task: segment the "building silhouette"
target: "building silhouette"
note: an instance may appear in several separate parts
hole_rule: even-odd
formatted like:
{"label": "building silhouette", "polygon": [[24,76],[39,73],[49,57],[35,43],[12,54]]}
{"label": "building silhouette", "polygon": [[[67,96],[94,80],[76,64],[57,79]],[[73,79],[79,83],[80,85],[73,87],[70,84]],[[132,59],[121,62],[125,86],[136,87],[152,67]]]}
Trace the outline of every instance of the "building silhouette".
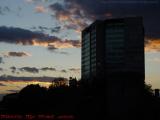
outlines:
{"label": "building silhouette", "polygon": [[160,90],[159,89],[155,89],[154,91],[154,95],[157,97],[160,97]]}
{"label": "building silhouette", "polygon": [[[125,18],[113,19],[102,20],[98,20],[93,23],[82,31],[82,80],[85,85],[90,86],[96,88],[104,88],[103,90],[106,97],[108,111],[112,114],[113,113],[127,112],[129,109],[133,109],[140,103],[137,103],[142,95],[144,86],[145,73],[144,53],[144,32],[143,21],[142,17],[129,17]],[[122,110],[120,109],[125,108]]]}

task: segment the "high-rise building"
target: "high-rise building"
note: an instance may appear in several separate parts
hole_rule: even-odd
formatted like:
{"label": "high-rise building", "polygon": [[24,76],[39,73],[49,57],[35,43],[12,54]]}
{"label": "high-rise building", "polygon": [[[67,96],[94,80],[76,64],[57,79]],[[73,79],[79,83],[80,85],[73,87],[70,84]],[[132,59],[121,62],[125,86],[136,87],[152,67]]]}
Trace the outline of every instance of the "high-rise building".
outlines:
{"label": "high-rise building", "polygon": [[141,17],[131,17],[129,18],[112,19],[101,21],[96,21],[88,27],[83,30],[82,33],[82,79],[85,79],[86,83],[91,84],[93,79],[98,77],[118,77],[114,75],[127,76],[131,76],[134,72],[134,77],[138,77],[144,80],[144,30],[143,26],[142,19]]}
{"label": "high-rise building", "polygon": [[[145,72],[144,67],[145,69],[144,56],[144,30],[142,17],[129,17],[127,18],[112,19],[102,20],[104,21],[98,20],[96,21],[82,31],[82,78],[83,84],[94,87],[99,88],[105,88],[101,90],[106,92],[105,93],[107,103],[107,107],[106,107],[111,114],[120,114],[126,115],[128,111],[135,108],[140,104],[140,100],[142,96],[144,86]],[[101,93],[103,92],[98,92]]]}

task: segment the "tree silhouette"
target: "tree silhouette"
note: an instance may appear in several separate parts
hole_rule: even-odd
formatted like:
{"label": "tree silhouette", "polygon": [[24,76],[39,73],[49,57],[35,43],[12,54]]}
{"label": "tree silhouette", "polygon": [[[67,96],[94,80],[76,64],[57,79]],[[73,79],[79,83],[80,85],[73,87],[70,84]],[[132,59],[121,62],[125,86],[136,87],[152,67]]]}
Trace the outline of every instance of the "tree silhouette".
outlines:
{"label": "tree silhouette", "polygon": [[153,96],[153,92],[152,85],[150,84],[145,84],[144,90],[145,92],[145,94]]}

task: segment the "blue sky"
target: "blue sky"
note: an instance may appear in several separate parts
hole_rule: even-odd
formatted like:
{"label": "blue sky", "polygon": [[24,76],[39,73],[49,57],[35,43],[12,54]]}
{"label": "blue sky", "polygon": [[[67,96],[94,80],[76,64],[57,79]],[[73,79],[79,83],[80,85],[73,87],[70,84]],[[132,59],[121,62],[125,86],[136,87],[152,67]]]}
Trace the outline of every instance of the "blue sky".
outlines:
{"label": "blue sky", "polygon": [[[30,45],[24,46],[13,44],[0,43],[1,45],[0,49],[1,53],[1,55],[8,51],[14,51],[18,52],[25,51],[31,54],[31,56],[27,56],[22,58],[14,57],[8,57],[4,58],[5,62],[5,64],[0,65],[8,68],[12,66],[16,66],[19,67],[23,66],[44,67],[52,67],[56,66],[60,69],[79,68],[80,66],[80,49],[78,48],[72,48],[68,49],[68,48],[56,50],[57,52],[46,50],[46,47],[42,46],[34,46]],[[39,5],[47,6],[47,3],[42,1],[43,2],[39,2],[35,3],[34,1],[20,0],[15,0],[13,1],[7,0],[5,1],[0,1],[1,3],[2,8],[6,7],[6,6],[11,10],[9,11],[4,11],[4,15],[1,15],[0,18],[1,19],[0,26],[15,27],[26,29],[33,31],[37,31],[36,30],[32,30],[33,27],[37,27],[41,26],[51,28],[55,28],[53,27],[59,26],[60,23],[53,18],[49,12],[47,8],[45,12],[37,13],[36,10],[36,6],[41,6]],[[66,39],[76,39],[77,41],[77,37],[76,32],[74,35],[70,34],[68,34],[68,30],[66,31],[62,30],[61,33],[50,33],[50,31],[44,31],[45,34],[49,34],[52,35],[56,34],[56,36],[60,37],[65,40]],[[66,52],[66,54],[62,54],[58,53],[59,52]],[[75,75],[79,77],[81,75]]]}
{"label": "blue sky", "polygon": [[[152,84],[153,88],[160,88],[160,73],[159,75],[160,67],[160,52],[159,54],[160,46],[160,37],[159,32],[160,30],[159,25],[160,15],[156,13],[160,8],[160,4],[157,0],[152,3],[147,2],[148,0],[144,1],[144,3],[133,2],[132,4],[123,1],[116,3],[107,3],[106,0],[94,0],[96,1],[86,0],[88,1],[82,0],[81,2],[77,0],[0,0],[0,29],[5,31],[5,35],[0,35],[0,75],[7,75],[21,77],[41,77],[45,76],[54,77],[62,77],[69,78],[70,76],[80,78],[81,74],[80,72],[81,64],[81,50],[80,45],[81,35],[80,31],[85,27],[97,19],[101,19],[121,17],[130,16],[144,16],[144,25],[146,33],[145,35],[146,41],[145,63],[146,69],[146,82]],[[23,87],[27,83],[19,81],[16,87],[17,81],[11,83],[4,81],[0,82],[4,84],[0,86],[1,93],[10,93],[12,89],[17,90]],[[22,31],[24,32],[18,33],[14,36],[10,36],[9,32]],[[23,36],[31,33],[31,37],[25,37],[23,40]],[[47,66],[48,70],[44,70],[41,68],[46,68]],[[15,67],[15,70],[11,69],[11,67]],[[42,84],[45,86],[47,82]],[[20,36],[20,34],[24,34]],[[55,69],[48,69],[53,68]]]}

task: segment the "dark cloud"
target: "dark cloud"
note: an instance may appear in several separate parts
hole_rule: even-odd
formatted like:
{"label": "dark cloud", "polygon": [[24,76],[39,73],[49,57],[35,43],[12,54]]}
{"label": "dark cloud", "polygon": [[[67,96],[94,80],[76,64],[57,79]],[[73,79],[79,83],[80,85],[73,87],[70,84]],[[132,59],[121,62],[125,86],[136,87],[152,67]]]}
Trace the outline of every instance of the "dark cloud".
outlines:
{"label": "dark cloud", "polygon": [[55,36],[50,36],[47,34],[36,32],[35,32],[28,30],[20,28],[16,28],[10,27],[1,26],[0,29],[0,42],[12,43],[14,44],[29,45],[42,46],[46,47],[50,46],[54,47],[58,49],[59,48],[65,48],[80,47],[81,43],[80,41],[76,40],[62,40],[59,38]]}
{"label": "dark cloud", "polygon": [[43,67],[45,68],[41,68],[40,70],[45,71],[56,71],[56,68],[48,67]]}
{"label": "dark cloud", "polygon": [[36,74],[34,73],[39,73],[39,69],[34,67],[23,67],[18,69],[22,72],[26,72],[33,73]]}
{"label": "dark cloud", "polygon": [[53,51],[55,51],[57,48],[55,46],[49,45],[48,48],[48,50]]}
{"label": "dark cloud", "polygon": [[[54,72],[58,71],[56,68],[52,67],[44,67],[40,68],[32,67],[28,67],[16,68],[15,66],[11,66],[13,67],[10,67],[10,69],[12,72],[13,73],[17,73],[18,71],[23,72],[35,73],[34,74],[41,72],[39,71],[56,71]],[[70,68],[72,69],[68,69],[71,71],[78,71],[78,69]],[[59,71],[65,73],[68,71],[64,69],[62,70]]]}
{"label": "dark cloud", "polygon": [[45,33],[43,32],[50,31],[52,33],[59,33],[62,28],[61,27],[61,26],[52,27],[48,28],[50,27],[40,26],[36,27],[34,26],[32,27],[31,28],[31,29],[39,31]]}
{"label": "dark cloud", "polygon": [[68,2],[66,0],[64,4],[59,3],[55,3],[49,6],[49,7],[54,13],[53,17],[54,17],[58,18],[56,19],[63,23],[65,23],[65,26],[64,27],[76,30],[76,31],[80,31],[81,30],[88,25],[88,17],[86,16],[85,15],[82,9],[80,9],[80,6],[76,4],[71,4]]}
{"label": "dark cloud", "polygon": [[51,32],[52,33],[56,33],[60,32],[61,28],[61,26],[56,26],[58,27],[50,28]]}
{"label": "dark cloud", "polygon": [[56,48],[52,46],[49,46],[48,49],[49,51],[54,53],[57,54],[69,55],[69,53],[64,51],[61,51]]}
{"label": "dark cloud", "polygon": [[[9,27],[1,26],[0,29],[0,42],[4,42],[13,43],[25,45],[34,45],[34,42],[39,41],[40,43],[43,42],[41,43],[45,42],[48,42],[48,40],[50,37],[46,35],[42,33],[34,32],[24,29],[18,28]],[[54,40],[58,39],[57,37],[53,36],[51,38]]]}
{"label": "dark cloud", "polygon": [[0,82],[0,86],[7,86],[5,84],[1,83]]}
{"label": "dark cloud", "polygon": [[16,68],[17,67],[13,66],[9,68],[12,70],[16,70]]}
{"label": "dark cloud", "polygon": [[5,55],[5,56],[10,57],[20,57],[31,56],[29,53],[25,52],[7,52]]}
{"label": "dark cloud", "polygon": [[29,82],[33,81],[44,82],[49,82],[59,81],[63,80],[61,81],[66,81],[69,79],[62,77],[21,77],[11,76],[4,75],[0,76],[0,81],[9,82]]}
{"label": "dark cloud", "polygon": [[82,70],[79,68],[70,68],[69,70],[73,72],[80,72]]}
{"label": "dark cloud", "polygon": [[69,55],[69,53],[68,52],[60,51],[54,51],[54,53],[65,55]]}
{"label": "dark cloud", "polygon": [[146,42],[146,51],[160,51],[160,47],[159,49],[160,43],[160,32],[159,34],[160,29],[159,24],[160,19],[160,15],[156,12],[160,11],[160,2],[157,0],[133,1],[135,0],[115,0],[117,1],[109,0],[64,0],[64,3],[55,3],[50,5],[49,7],[53,12],[55,18],[64,25],[63,27],[67,29],[72,29],[77,31],[81,31],[84,28],[90,23],[96,20],[97,19],[101,19],[120,18],[134,16],[142,16],[144,25],[145,35],[147,37]]}
{"label": "dark cloud", "polygon": [[14,66],[10,67],[10,68],[13,74],[14,73],[15,73],[17,68]]}
{"label": "dark cloud", "polygon": [[49,28],[48,27],[40,26],[37,28],[44,32],[45,30],[49,30]]}
{"label": "dark cloud", "polygon": [[67,70],[61,70],[62,73],[67,73]]}
{"label": "dark cloud", "polygon": [[57,19],[58,20],[63,23],[67,23],[64,26],[68,29],[81,30],[88,25],[88,21],[92,22],[96,20],[97,19],[118,18],[134,16],[141,16],[144,18],[145,36],[152,37],[160,38],[160,33],[159,35],[160,27],[158,27],[160,19],[160,14],[158,14],[158,11],[160,11],[160,4],[159,0],[146,0],[142,1],[132,0],[86,0],[64,0],[64,3],[55,3],[50,5],[49,8],[53,11],[54,15]]}
{"label": "dark cloud", "polygon": [[7,90],[10,92],[16,93],[20,91],[18,90]]}

